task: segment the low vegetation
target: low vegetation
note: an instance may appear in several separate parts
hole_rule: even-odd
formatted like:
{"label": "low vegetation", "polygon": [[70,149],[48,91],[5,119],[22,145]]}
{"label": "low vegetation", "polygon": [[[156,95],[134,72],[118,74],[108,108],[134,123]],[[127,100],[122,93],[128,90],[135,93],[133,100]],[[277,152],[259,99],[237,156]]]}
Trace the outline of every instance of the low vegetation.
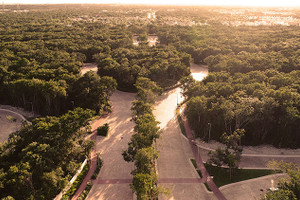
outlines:
{"label": "low vegetation", "polygon": [[93,185],[91,181],[90,180],[87,184],[86,188],[84,189],[78,199],[79,200],[83,200],[87,198],[85,197],[87,197],[89,192],[91,189]]}
{"label": "low vegetation", "polygon": [[186,130],[184,124],[184,122],[180,113],[180,107],[176,109],[176,114],[177,120],[181,130],[181,132],[185,137],[186,135]]}
{"label": "low vegetation", "polygon": [[214,151],[210,151],[208,154],[210,157],[207,161],[208,164],[212,164],[217,166],[219,167],[223,166],[227,166],[229,169],[229,177],[231,180],[234,173],[235,173],[239,166],[240,161],[241,159],[243,148],[239,144],[243,135],[245,131],[242,129],[238,129],[231,134],[224,133],[221,137],[222,142],[225,144],[225,148],[218,148]]}
{"label": "low vegetation", "polygon": [[195,159],[190,159],[193,165],[200,177],[200,178],[204,177],[202,175],[202,173],[200,169],[199,170],[197,164]]}
{"label": "low vegetation", "polygon": [[134,162],[135,168],[132,172],[133,176],[133,180],[131,186],[132,190],[136,193],[138,200],[147,199],[157,199],[159,194],[162,190],[157,184],[158,177],[157,176],[155,166],[156,159],[158,158],[158,152],[154,149],[153,145],[155,141],[159,138],[159,130],[158,123],[153,115],[152,111],[152,107],[156,96],[162,90],[155,83],[147,78],[138,78],[135,85],[137,89],[137,100],[133,102],[132,111],[133,109],[133,119],[136,124],[135,129],[134,127],[135,132],[132,136],[130,141],[128,144],[128,149],[123,152],[123,156],[125,161],[130,162]]}
{"label": "low vegetation", "polygon": [[214,166],[207,164],[205,164],[205,167],[208,172],[213,178],[214,183],[219,187],[232,183],[238,182],[251,179],[260,177],[273,174],[275,172],[274,171],[267,169],[237,169],[235,173],[232,177],[231,180],[228,176],[229,172],[229,168],[226,168]]}
{"label": "low vegetation", "polygon": [[[198,174],[201,178],[203,178],[201,170],[199,170],[195,159],[191,159],[191,161]],[[208,184],[207,183],[206,181],[204,184],[207,190],[210,191],[211,191],[211,190]]]}
{"label": "low vegetation", "polygon": [[103,162],[100,157],[100,155],[98,152],[97,157],[97,163],[96,168],[91,178],[94,179],[96,179],[103,165]]}
{"label": "low vegetation", "polygon": [[6,118],[9,122],[16,122],[18,120],[10,115],[7,115]]}
{"label": "low vegetation", "polygon": [[107,136],[109,131],[109,124],[105,123],[105,124],[97,128],[97,135],[103,136]]}
{"label": "low vegetation", "polygon": [[[67,183],[89,152],[93,145],[91,141],[82,139],[86,134],[83,128],[92,115],[110,111],[109,98],[116,88],[126,91],[137,91],[137,98],[132,105],[132,118],[136,124],[135,131],[123,155],[125,160],[135,163],[133,190],[138,194],[138,198],[156,198],[158,193],[154,164],[157,157],[153,144],[159,136],[158,124],[152,113],[153,106],[156,95],[162,92],[162,88],[169,88],[181,79],[183,93],[187,101],[185,113],[196,136],[205,140],[209,139],[220,140],[224,132],[230,135],[239,130],[245,130],[241,143],[247,145],[272,144],[278,147],[300,148],[300,87],[300,49],[298,21],[300,17],[299,9],[285,10],[272,8],[271,13],[278,12],[278,18],[283,19],[288,18],[290,26],[272,25],[272,21],[266,26],[249,26],[245,25],[266,17],[269,10],[243,10],[247,15],[247,19],[234,8],[180,7],[156,7],[155,18],[151,19],[146,18],[150,7],[133,6],[69,5],[21,5],[5,5],[8,10],[4,9],[0,16],[0,104],[7,104],[24,108],[45,117],[33,119],[31,125],[26,125],[19,131],[12,134],[6,143],[0,145],[0,197],[19,200],[28,199],[52,199]],[[201,82],[195,82],[188,75],[191,60],[195,63],[208,65],[210,74]],[[289,188],[282,184],[279,195],[300,199],[299,195],[293,190],[290,182],[286,182]],[[85,63],[97,63],[98,74],[91,72],[81,75],[79,70]],[[155,34],[158,38],[159,43],[152,47],[147,46],[147,38],[148,34]],[[223,163],[231,168],[236,166],[232,160],[221,159]],[[138,35],[140,46],[133,46],[132,41],[133,35]],[[224,157],[231,155],[225,150],[218,151],[217,157]],[[182,120],[178,117],[179,124],[184,133]]]}
{"label": "low vegetation", "polygon": [[73,183],[72,185],[67,192],[63,195],[62,200],[69,200],[76,192],[80,186],[83,180],[87,174],[89,170],[90,164],[87,162],[80,174],[78,175],[76,179]]}

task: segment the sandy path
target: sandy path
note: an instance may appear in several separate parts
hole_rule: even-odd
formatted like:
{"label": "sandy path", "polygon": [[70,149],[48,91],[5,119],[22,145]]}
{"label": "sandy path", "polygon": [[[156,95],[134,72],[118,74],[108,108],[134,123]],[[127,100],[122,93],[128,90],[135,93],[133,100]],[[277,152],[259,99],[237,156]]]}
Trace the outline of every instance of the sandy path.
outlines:
{"label": "sandy path", "polygon": [[[130,112],[131,102],[135,99],[135,94],[128,93],[117,91],[111,96],[112,108],[113,112],[104,120],[100,120],[97,124],[97,126],[104,123],[109,123],[110,129],[109,136],[105,137],[97,136],[96,142],[96,146],[97,152],[100,152],[103,160],[104,164],[98,176],[96,181],[88,195],[87,198],[92,200],[97,199],[101,199],[106,200],[110,199],[115,200],[124,200],[133,198],[132,191],[129,186],[128,181],[123,181],[126,183],[112,184],[105,184],[100,181],[103,180],[107,180],[116,179],[127,180],[132,178],[131,172],[134,168],[133,163],[128,163],[124,161],[121,154],[123,150],[127,149],[128,145],[127,145],[133,132],[134,123],[130,121],[131,117],[131,110]],[[92,127],[96,129],[96,126]]]}
{"label": "sandy path", "polygon": [[[156,147],[159,152],[159,157],[157,163],[158,173],[159,179],[176,178],[186,179],[187,178],[199,178],[199,177],[189,159],[193,157],[193,154],[187,140],[181,134],[175,115],[176,104],[182,100],[179,87],[164,94],[160,97],[155,105],[154,115],[159,122],[161,122],[160,126],[162,130],[161,138],[157,142]],[[160,199],[178,199],[182,200],[186,199],[189,200],[198,199],[196,200],[204,199],[206,200],[214,198],[213,195],[207,192],[204,185],[200,183],[165,183],[159,185],[170,189],[171,195],[168,197],[163,197]]]}

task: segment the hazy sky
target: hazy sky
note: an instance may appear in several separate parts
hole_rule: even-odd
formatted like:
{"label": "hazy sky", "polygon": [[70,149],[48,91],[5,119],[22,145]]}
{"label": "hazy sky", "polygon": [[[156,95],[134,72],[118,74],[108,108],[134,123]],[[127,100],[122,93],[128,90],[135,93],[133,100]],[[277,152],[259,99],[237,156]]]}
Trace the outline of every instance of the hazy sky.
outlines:
{"label": "hazy sky", "polygon": [[283,6],[286,7],[295,6],[300,7],[300,0],[1,0],[6,4],[12,4],[16,3],[25,4],[45,4],[52,3],[50,4],[73,3],[96,3],[100,4],[107,3],[112,3],[133,4],[153,4],[176,5],[227,5],[250,6],[275,6],[279,7]]}

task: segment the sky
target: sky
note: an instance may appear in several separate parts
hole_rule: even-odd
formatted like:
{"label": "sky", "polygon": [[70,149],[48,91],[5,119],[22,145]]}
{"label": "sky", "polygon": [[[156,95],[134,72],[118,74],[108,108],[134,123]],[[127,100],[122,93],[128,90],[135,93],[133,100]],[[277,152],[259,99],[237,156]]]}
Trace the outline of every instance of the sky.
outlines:
{"label": "sky", "polygon": [[77,3],[81,4],[82,3],[105,4],[115,3],[126,4],[146,4],[169,5],[203,5],[238,6],[255,6],[288,7],[296,7],[294,6],[300,7],[300,0],[1,0],[6,4],[17,4],[15,3],[24,4],[52,4],[73,3]]}

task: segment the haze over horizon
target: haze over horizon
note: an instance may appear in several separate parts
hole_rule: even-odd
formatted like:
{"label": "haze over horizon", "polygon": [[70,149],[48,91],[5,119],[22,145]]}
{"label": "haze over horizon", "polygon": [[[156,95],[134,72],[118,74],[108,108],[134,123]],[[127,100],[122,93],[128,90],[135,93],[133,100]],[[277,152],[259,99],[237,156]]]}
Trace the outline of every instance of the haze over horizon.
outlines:
{"label": "haze over horizon", "polygon": [[266,0],[264,1],[260,0],[244,1],[236,0],[232,0],[224,2],[223,0],[212,0],[208,2],[203,0],[167,0],[163,1],[157,0],[145,0],[141,1],[137,0],[128,0],[124,1],[120,0],[84,0],[86,1],[80,0],[3,0],[2,2],[5,4],[135,4],[158,5],[195,5],[202,6],[200,5],[207,6],[238,6],[271,7],[300,7],[300,1],[290,0],[283,1],[281,0]]}

